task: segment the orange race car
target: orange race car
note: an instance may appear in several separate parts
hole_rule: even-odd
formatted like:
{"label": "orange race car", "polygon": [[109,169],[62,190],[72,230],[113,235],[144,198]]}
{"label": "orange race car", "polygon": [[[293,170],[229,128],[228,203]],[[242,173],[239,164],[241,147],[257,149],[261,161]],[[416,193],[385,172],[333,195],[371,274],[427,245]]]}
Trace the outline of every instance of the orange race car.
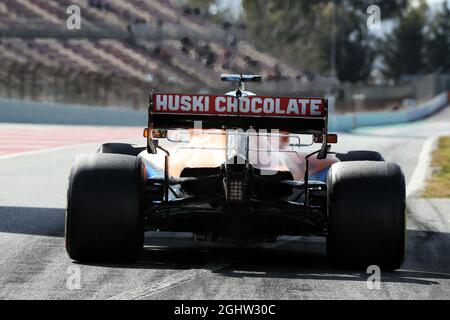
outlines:
{"label": "orange race car", "polygon": [[313,236],[326,237],[328,257],[337,265],[360,268],[375,264],[385,269],[398,269],[403,261],[405,245],[405,182],[400,166],[385,162],[381,155],[372,151],[354,151],[343,154],[331,152],[330,145],[337,142],[337,135],[328,133],[328,104],[325,98],[277,97],[258,96],[245,90],[245,82],[260,81],[262,77],[253,75],[223,75],[221,80],[237,82],[237,89],[222,95],[151,93],[147,127],[143,132],[148,141],[146,146],[117,143],[108,143],[101,146],[98,153],[79,155],[74,161],[70,175],[66,221],[66,248],[71,259],[82,261],[133,261],[138,259],[142,251],[144,231],[192,232],[198,241],[225,241],[274,242],[279,235]]}

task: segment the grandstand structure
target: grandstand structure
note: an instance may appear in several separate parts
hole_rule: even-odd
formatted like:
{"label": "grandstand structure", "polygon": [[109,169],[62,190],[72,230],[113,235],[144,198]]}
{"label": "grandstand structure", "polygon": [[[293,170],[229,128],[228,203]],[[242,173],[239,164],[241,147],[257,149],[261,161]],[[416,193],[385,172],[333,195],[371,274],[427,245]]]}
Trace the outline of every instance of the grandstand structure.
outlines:
{"label": "grandstand structure", "polygon": [[[266,53],[258,51],[255,47],[227,31],[227,26],[216,25],[195,10],[177,5],[169,0],[3,0],[0,3],[0,96],[13,98],[106,105],[122,105],[136,107],[145,107],[142,102],[150,90],[154,91],[177,90],[212,92],[223,90],[223,84],[219,82],[219,74],[230,72],[261,73],[265,79],[295,79],[299,71],[292,68]],[[81,31],[71,30],[66,28],[67,8],[74,4],[81,8]]]}

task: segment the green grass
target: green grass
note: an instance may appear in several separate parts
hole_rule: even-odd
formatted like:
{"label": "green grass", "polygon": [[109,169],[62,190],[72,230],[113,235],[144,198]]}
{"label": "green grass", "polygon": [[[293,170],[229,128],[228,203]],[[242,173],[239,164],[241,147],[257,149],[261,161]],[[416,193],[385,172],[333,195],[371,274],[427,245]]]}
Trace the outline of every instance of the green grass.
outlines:
{"label": "green grass", "polygon": [[439,138],[437,149],[432,153],[432,162],[433,172],[432,176],[428,179],[426,188],[423,194],[424,197],[429,198],[450,198],[450,136],[449,136]]}

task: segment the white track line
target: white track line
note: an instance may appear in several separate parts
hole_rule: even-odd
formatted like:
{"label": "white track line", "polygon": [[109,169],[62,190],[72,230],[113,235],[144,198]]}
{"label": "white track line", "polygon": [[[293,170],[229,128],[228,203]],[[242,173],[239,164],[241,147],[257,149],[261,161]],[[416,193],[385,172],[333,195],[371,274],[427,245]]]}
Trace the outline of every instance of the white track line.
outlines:
{"label": "white track line", "polygon": [[[60,151],[68,150],[72,149],[88,147],[98,147],[102,144],[107,142],[104,140],[100,140],[96,142],[78,143],[57,147],[45,149],[41,149],[28,151],[9,154],[4,155],[0,155],[0,160],[18,157],[34,155],[37,155],[45,153]],[[119,138],[121,139],[114,139],[115,142],[125,142],[123,143],[129,142],[133,138],[123,138],[125,139]]]}
{"label": "white track line", "polygon": [[437,135],[431,137],[427,139],[423,145],[421,152],[419,156],[418,162],[415,168],[408,184],[406,188],[406,197],[410,197],[410,196],[419,192],[424,188],[426,180],[429,175],[431,159],[431,154],[436,145],[437,140],[441,136]]}
{"label": "white track line", "polygon": [[25,156],[37,155],[51,152],[60,151],[78,148],[81,147],[89,147],[98,146],[103,142],[96,142],[98,143],[77,144],[58,147],[45,149],[36,150],[23,152],[16,153],[0,156],[0,160],[8,159],[13,158]]}

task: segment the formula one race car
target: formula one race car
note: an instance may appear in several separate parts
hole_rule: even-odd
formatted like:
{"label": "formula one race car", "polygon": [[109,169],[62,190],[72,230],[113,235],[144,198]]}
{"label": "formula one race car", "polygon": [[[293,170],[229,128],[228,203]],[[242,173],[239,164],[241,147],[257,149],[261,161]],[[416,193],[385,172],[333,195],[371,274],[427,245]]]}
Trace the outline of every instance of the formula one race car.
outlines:
{"label": "formula one race car", "polygon": [[337,142],[337,135],[328,133],[328,101],[323,98],[275,97],[257,96],[245,90],[245,82],[262,80],[260,76],[244,75],[223,75],[221,80],[237,82],[237,90],[222,95],[151,93],[148,117],[148,124],[144,131],[147,142],[146,146],[118,143],[104,143],[96,154],[82,154],[75,159],[70,174],[67,200],[66,225],[66,249],[72,259],[80,261],[105,261],[120,262],[137,260],[142,252],[144,231],[192,232],[196,241],[234,241],[256,243],[272,242],[282,235],[327,237],[327,255],[336,266],[364,268],[370,265],[377,265],[384,269],[396,269],[402,265],[405,247],[405,182],[400,166],[385,161],[381,155],[372,151],[352,151],[345,154],[331,152],[330,145]]}

